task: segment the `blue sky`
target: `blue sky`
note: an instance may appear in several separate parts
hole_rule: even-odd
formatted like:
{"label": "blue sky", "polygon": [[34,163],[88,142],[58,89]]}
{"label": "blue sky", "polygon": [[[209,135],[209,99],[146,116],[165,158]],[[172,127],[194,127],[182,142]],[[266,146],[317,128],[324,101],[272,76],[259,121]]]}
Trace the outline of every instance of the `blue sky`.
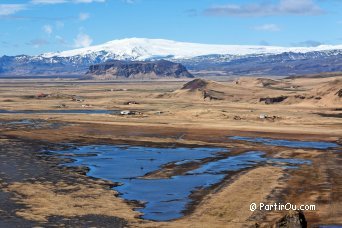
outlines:
{"label": "blue sky", "polygon": [[0,0],[0,55],[9,55],[26,54],[33,55],[42,53],[59,51],[99,44],[115,39],[134,37],[170,39],[180,41],[222,44],[238,44],[296,46],[313,46],[321,44],[342,44],[342,0]]}

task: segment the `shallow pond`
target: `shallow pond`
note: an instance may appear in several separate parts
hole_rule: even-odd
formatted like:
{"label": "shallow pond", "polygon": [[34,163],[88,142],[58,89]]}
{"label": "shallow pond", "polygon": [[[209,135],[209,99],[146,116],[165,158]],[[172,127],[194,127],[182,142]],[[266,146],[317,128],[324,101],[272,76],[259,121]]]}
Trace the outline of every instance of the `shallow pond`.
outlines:
{"label": "shallow pond", "polygon": [[67,125],[66,123],[56,122],[50,122],[45,120],[39,119],[19,119],[21,120],[17,120],[9,121],[11,120],[0,121],[0,127],[4,127],[7,129],[40,129],[45,128],[52,129],[56,129],[61,127]]}
{"label": "shallow pond", "polygon": [[17,110],[13,111],[9,110],[0,110],[0,114],[117,114],[120,112],[116,110],[88,110],[84,109],[76,110],[65,110],[59,109],[57,110]]}
{"label": "shallow pond", "polygon": [[280,140],[268,138],[258,138],[248,137],[232,136],[234,137],[229,137],[230,139],[251,142],[260,143],[266,145],[276,146],[280,146],[292,148],[301,148],[320,149],[324,149],[335,148],[339,146],[335,143],[326,142],[308,141],[287,140]]}
{"label": "shallow pond", "polygon": [[[231,156],[228,150],[223,148],[206,148],[202,147],[192,148],[182,148],[184,147],[173,148],[139,147],[135,146],[92,145],[78,147],[62,151],[53,151],[61,156],[74,159],[72,163],[64,164],[68,166],[85,166],[91,168],[87,175],[94,177],[121,183],[121,185],[113,188],[119,192],[121,197],[127,200],[137,200],[144,203],[144,207],[138,209],[143,214],[142,218],[151,220],[164,221],[175,219],[182,217],[184,212],[191,201],[190,197],[193,192],[205,188],[209,187],[220,182],[233,171],[237,171],[266,163],[285,166],[293,168],[300,164],[310,164],[309,161],[298,159],[279,159],[266,158],[264,153],[260,151],[253,151]],[[180,175],[175,175],[170,178],[148,179],[143,179],[146,174],[162,169],[163,165],[169,164],[180,165],[185,165],[191,162],[197,162],[198,166]],[[214,158],[209,161],[203,162],[204,158]]]}

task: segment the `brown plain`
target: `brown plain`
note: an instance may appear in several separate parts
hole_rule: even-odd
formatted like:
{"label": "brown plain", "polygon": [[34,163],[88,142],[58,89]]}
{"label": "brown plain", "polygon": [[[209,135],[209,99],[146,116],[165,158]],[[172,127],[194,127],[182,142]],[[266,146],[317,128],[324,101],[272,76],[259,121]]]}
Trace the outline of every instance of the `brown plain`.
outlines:
{"label": "brown plain", "polygon": [[[206,81],[206,86],[185,90],[181,89],[186,81],[116,82],[71,81],[67,80],[53,81],[49,80],[37,82],[33,80],[0,80],[0,110],[36,110],[81,109],[130,110],[140,112],[136,115],[83,114],[0,114],[1,120],[25,119],[43,119],[71,124],[59,129],[15,130],[6,130],[5,135],[37,140],[45,140],[51,142],[95,142],[99,140],[111,142],[132,142],[175,143],[197,145],[215,145],[230,148],[255,148],[254,144],[227,141],[225,137],[237,135],[242,136],[269,137],[282,139],[315,140],[341,142],[342,130],[341,112],[342,106],[342,99],[337,93],[342,87],[342,76],[324,78],[269,79],[247,78],[220,82]],[[274,212],[257,214],[249,211],[249,203],[254,202],[275,202],[280,199],[287,202],[297,203],[310,202],[318,205],[318,211],[306,213],[309,224],[342,223],[341,196],[341,174],[337,171],[340,167],[341,158],[333,152],[316,150],[293,149],[274,147],[263,148],[268,154],[276,157],[301,158],[310,159],[313,165],[290,171],[270,166],[262,166],[237,174],[204,196],[190,213],[178,220],[167,222],[150,222],[139,219],[132,206],[117,198],[113,190],[104,189],[94,183],[92,190],[84,186],[67,186],[63,183],[55,184],[47,183],[16,183],[6,187],[7,191],[15,192],[19,201],[29,207],[16,214],[31,220],[44,221],[50,216],[59,215],[67,217],[86,214],[90,210],[94,213],[125,218],[132,227],[240,227],[253,226],[256,222],[266,227],[275,222],[281,214]],[[259,98],[287,96],[285,101],[268,105],[261,102]],[[52,192],[56,189],[78,188],[71,194],[57,195]],[[204,90],[219,99],[203,99]],[[79,102],[70,99],[71,94],[81,97],[85,101]],[[40,99],[36,94],[50,94]],[[334,184],[333,188],[321,187],[327,184]],[[77,205],[76,201],[79,196],[84,200]],[[128,101],[134,101],[138,104],[127,105]],[[261,118],[267,116],[273,118]]]}

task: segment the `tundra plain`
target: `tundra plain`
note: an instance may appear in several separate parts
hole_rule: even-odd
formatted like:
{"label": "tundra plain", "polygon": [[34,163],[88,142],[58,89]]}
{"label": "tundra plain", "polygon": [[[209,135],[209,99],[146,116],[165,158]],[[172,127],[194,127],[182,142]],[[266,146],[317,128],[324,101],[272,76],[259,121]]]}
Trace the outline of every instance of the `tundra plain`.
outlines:
{"label": "tundra plain", "polygon": [[[202,80],[138,81],[81,81],[69,79],[16,80],[4,79],[0,81],[0,200],[0,226],[41,225],[120,227],[253,227],[271,227],[287,211],[249,211],[250,203],[270,203],[316,204],[316,211],[304,211],[309,226],[317,226],[321,224],[342,224],[341,146],[342,142],[342,76],[336,75],[329,77],[280,79],[247,77],[221,81]],[[292,169],[266,163],[231,173],[218,183],[191,195],[191,201],[181,218],[163,222],[144,220],[136,209],[142,207],[140,203],[122,199],[119,193],[111,188],[116,184],[109,181],[87,176],[88,167],[71,167],[60,165],[70,162],[65,158],[46,153],[48,148],[61,149],[67,146],[97,144],[173,147],[177,146],[188,147],[198,146],[228,148],[231,155],[237,155],[250,151],[263,151],[268,158],[303,159],[311,162]],[[333,148],[303,148],[271,145],[245,140],[233,140],[234,136],[253,138],[264,138],[276,140],[329,142],[338,145]],[[171,165],[161,167],[155,172],[150,174],[150,178],[169,178],[178,173],[182,173],[195,168],[190,165],[186,166]]]}

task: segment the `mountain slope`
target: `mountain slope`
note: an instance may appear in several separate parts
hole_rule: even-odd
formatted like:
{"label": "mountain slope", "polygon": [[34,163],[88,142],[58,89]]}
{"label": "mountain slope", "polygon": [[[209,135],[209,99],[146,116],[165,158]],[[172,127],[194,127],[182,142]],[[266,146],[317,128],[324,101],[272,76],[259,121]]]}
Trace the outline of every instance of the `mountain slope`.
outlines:
{"label": "mountain slope", "polygon": [[132,38],[130,39],[116,40],[108,42],[104,44],[73,50],[54,53],[47,53],[36,56],[29,56],[25,55],[15,56],[6,56],[0,57],[0,75],[18,76],[37,75],[82,75],[86,73],[90,65],[102,63],[115,60],[138,61],[151,61],[163,59],[183,64],[188,69],[194,71],[208,70],[225,72],[225,74],[234,75],[295,75],[325,72],[331,72],[342,71],[342,45],[323,45],[316,47],[297,47],[289,48],[283,47],[261,46],[223,45],[216,45],[188,43],[157,39],[146,39]]}
{"label": "mountain slope", "polygon": [[58,57],[67,57],[78,56],[78,55],[91,57],[100,55],[121,60],[144,60],[152,58],[167,58],[182,59],[215,54],[222,55],[235,55],[239,56],[248,55],[273,54],[278,54],[286,52],[300,53],[304,53],[316,51],[324,51],[329,50],[342,49],[342,45],[333,46],[331,45],[323,45],[316,47],[292,47],[288,48],[284,47],[266,46],[236,45],[221,45],[203,44],[179,42],[169,40],[157,39],[131,38],[130,39],[114,40],[101,45],[54,53],[47,53],[40,55],[45,58]]}

